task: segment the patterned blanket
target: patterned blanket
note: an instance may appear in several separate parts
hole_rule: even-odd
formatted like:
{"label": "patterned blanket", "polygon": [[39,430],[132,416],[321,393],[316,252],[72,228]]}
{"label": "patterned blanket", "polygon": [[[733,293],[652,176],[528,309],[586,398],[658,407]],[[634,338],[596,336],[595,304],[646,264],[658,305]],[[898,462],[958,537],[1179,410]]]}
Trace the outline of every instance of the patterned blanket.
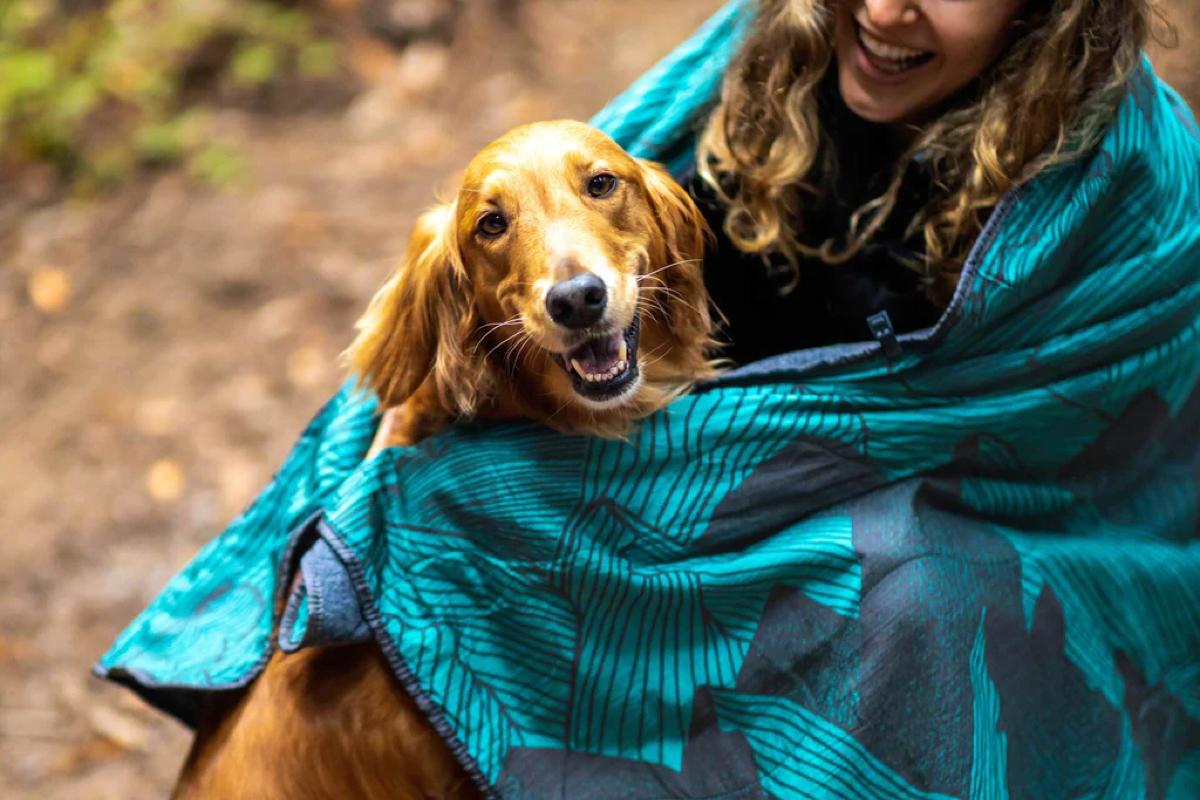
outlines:
{"label": "patterned blanket", "polygon": [[[648,419],[626,443],[560,435],[527,423],[460,426],[425,442],[362,461],[377,420],[371,400],[345,387],[318,415],[261,497],[181,573],[101,658],[96,670],[189,722],[203,693],[252,681],[272,650],[273,602],[296,560],[304,580],[287,603],[279,644],[287,649],[375,637],[395,670],[487,793],[504,798],[1198,798],[1200,783],[1200,138],[1187,107],[1144,68],[1098,152],[1016,191],[997,208],[970,258],[952,305],[935,328],[878,342],[797,352],[741,368]],[[696,51],[711,54],[684,116],[711,95],[740,24],[736,7],[701,32]],[[640,102],[671,63],[619,102]],[[662,155],[670,137],[649,137],[642,151]]]}

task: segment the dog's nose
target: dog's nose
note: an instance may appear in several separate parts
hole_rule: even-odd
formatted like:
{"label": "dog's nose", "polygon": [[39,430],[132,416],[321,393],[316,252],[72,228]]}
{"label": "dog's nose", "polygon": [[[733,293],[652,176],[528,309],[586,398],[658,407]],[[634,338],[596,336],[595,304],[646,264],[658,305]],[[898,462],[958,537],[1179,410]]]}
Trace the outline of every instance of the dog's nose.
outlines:
{"label": "dog's nose", "polygon": [[547,292],[546,307],[550,317],[554,322],[567,328],[576,329],[587,327],[598,321],[605,311],[607,303],[607,294],[606,287],[602,279],[592,273],[585,273],[557,283]]}

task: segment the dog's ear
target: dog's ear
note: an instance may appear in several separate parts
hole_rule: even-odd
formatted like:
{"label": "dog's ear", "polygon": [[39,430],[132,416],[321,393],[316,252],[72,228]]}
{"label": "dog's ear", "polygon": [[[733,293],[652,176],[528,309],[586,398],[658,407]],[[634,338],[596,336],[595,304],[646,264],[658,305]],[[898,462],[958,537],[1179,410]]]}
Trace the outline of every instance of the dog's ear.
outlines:
{"label": "dog's ear", "polygon": [[710,337],[713,326],[703,279],[703,264],[704,250],[712,235],[703,215],[687,191],[672,178],[665,168],[656,163],[639,159],[643,182],[657,229],[662,238],[662,262],[651,266],[651,271],[662,270],[655,277],[677,294],[676,302],[663,303],[672,319],[672,326],[680,335],[680,339]]}
{"label": "dog's ear", "polygon": [[470,281],[456,244],[454,204],[445,204],[429,210],[418,219],[401,263],[373,299],[356,325],[358,335],[345,354],[361,385],[365,385],[376,393],[383,408],[400,405],[431,379],[441,405],[454,416],[473,413],[478,394],[484,383],[482,359],[473,358],[466,350],[478,324]]}

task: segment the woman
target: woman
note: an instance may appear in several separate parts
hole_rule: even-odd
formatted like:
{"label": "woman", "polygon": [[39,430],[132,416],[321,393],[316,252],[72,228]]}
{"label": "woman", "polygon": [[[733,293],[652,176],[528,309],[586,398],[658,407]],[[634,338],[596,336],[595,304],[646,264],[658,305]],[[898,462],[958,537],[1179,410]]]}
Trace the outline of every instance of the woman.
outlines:
{"label": "woman", "polygon": [[[130,627],[99,668],[191,720],[202,693],[246,685],[269,654],[270,608],[281,551],[330,566],[325,580],[356,603],[308,603],[303,627],[326,645],[371,636],[450,748],[431,764],[460,765],[488,795],[507,797],[1143,797],[1193,798],[1200,783],[1199,553],[1196,549],[1200,422],[1200,150],[1189,113],[1139,65],[1151,6],[1142,0],[764,0],[699,144],[694,188],[724,239],[705,268],[738,362],[934,325],[939,335],[841,348],[837,357],[754,365],[648,419],[628,444],[559,436],[529,428],[451,431],[433,444],[360,461],[373,432],[372,408],[344,391],[318,416],[265,495]],[[693,60],[675,78],[695,86]]]}
{"label": "woman", "polygon": [[953,294],[960,268],[991,210],[1007,192],[1055,164],[1091,151],[1108,125],[1147,40],[1152,4],[1146,0],[1073,0],[846,0],[828,5],[817,0],[764,0],[754,28],[726,79],[721,100],[701,138],[692,189],[722,236],[708,269],[709,288],[728,319],[729,356],[738,364],[805,347],[869,338],[868,317],[885,310],[898,333],[933,325]]}

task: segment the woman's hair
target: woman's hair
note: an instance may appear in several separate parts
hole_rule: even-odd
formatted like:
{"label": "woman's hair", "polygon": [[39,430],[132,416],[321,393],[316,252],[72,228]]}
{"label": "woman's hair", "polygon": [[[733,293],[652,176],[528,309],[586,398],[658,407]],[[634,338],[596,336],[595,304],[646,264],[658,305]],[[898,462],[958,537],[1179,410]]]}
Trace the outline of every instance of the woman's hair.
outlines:
{"label": "woman's hair", "polygon": [[698,142],[697,170],[728,206],[724,231],[740,250],[781,254],[789,267],[794,286],[800,255],[835,263],[847,261],[872,238],[893,211],[905,175],[916,157],[935,189],[927,205],[908,223],[907,236],[924,235],[925,259],[915,267],[923,273],[929,298],[943,306],[949,301],[967,255],[988,214],[1006,192],[1044,170],[1094,148],[1111,121],[1148,38],[1157,0],[1031,0],[1013,27],[1011,43],[989,69],[921,131],[899,159],[884,192],[855,211],[843,241],[806,242],[803,221],[806,207],[825,199],[836,168],[826,123],[819,109],[821,85],[835,56],[829,0],[759,0],[760,9],[748,37],[726,76],[720,101]]}

